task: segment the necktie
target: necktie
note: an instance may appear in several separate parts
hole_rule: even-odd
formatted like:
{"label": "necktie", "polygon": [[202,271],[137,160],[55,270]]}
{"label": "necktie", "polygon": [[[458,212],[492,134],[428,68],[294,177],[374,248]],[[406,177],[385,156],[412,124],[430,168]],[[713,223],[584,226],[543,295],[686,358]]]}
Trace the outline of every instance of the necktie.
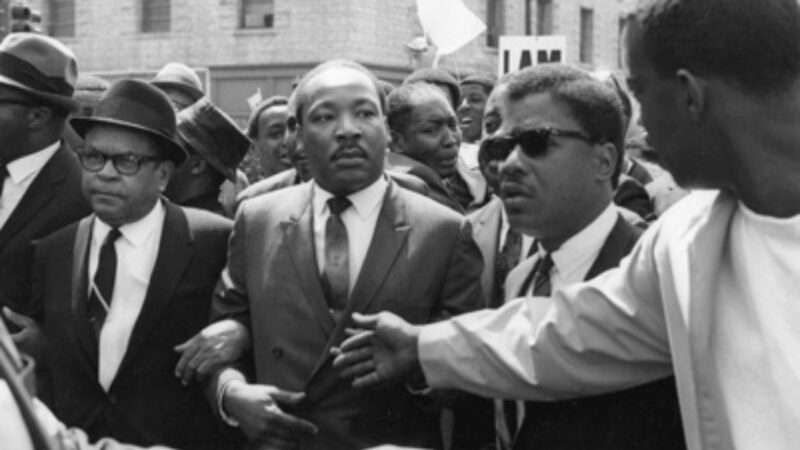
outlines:
{"label": "necktie", "polygon": [[88,305],[89,318],[94,328],[95,333],[98,337],[103,325],[112,300],[117,264],[117,257],[114,243],[122,235],[118,228],[112,228],[108,233],[100,250],[97,268],[94,277]]}
{"label": "necktie", "polygon": [[330,213],[326,223],[325,238],[325,264],[323,274],[323,281],[329,306],[333,311],[340,311],[344,309],[347,303],[349,283],[349,269],[348,238],[347,231],[340,215],[345,210],[351,206],[351,202],[345,197],[334,197],[327,200]]}
{"label": "necktie", "polygon": [[[532,294],[536,296],[550,297],[552,288],[551,287],[550,272],[554,265],[552,258],[550,253],[544,253],[537,261],[526,278],[518,294],[524,297],[532,287]],[[511,440],[511,444],[513,444],[514,438],[519,430],[518,424],[521,411],[524,418],[524,405],[522,410],[517,409],[521,404],[514,400],[503,400],[503,411]]]}
{"label": "necktie", "polygon": [[497,308],[503,304],[505,295],[504,290],[505,280],[508,274],[519,262],[521,250],[522,238],[520,233],[509,228],[504,244],[496,259],[495,268],[495,278],[494,295],[489,304],[490,308]]}
{"label": "necktie", "polygon": [[0,161],[0,199],[2,199],[2,195],[4,187],[5,178],[8,176],[8,172],[6,164],[4,162]]}

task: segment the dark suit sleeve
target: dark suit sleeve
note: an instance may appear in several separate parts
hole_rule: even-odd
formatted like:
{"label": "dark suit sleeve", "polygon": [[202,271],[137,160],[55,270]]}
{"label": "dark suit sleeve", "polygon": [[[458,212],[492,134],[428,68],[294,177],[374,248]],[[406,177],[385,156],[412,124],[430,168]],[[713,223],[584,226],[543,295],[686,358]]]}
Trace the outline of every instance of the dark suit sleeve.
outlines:
{"label": "dark suit sleeve", "polygon": [[250,317],[249,304],[247,296],[246,275],[246,228],[245,223],[246,203],[237,213],[232,232],[229,239],[227,263],[221,274],[213,296],[211,308],[211,322],[230,318],[238,321],[250,329]]}
{"label": "dark suit sleeve", "polygon": [[482,256],[478,247],[473,238],[470,223],[465,217],[461,222],[458,232],[458,236],[452,250],[440,296],[439,310],[433,312],[432,321],[442,320],[452,316],[480,308],[483,302],[482,297],[481,276],[483,268]]}

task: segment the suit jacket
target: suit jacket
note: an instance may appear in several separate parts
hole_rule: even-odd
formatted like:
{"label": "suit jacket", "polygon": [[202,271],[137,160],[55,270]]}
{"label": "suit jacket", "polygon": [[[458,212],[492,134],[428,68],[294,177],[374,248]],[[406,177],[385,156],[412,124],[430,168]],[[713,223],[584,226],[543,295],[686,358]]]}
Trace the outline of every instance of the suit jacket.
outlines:
{"label": "suit jacket", "polygon": [[[83,431],[79,429],[65,427],[54,417],[50,411],[35,399],[31,388],[35,383],[33,379],[34,371],[34,361],[27,356],[18,354],[4,324],[0,321],[0,385],[5,385],[8,389],[15,402],[17,410],[0,411],[0,417],[6,417],[11,414],[18,414],[18,418],[24,425],[25,429],[19,431],[26,433],[31,440],[32,448],[40,450],[134,450],[142,447],[121,444],[111,439],[105,438],[92,445]],[[8,444],[6,436],[0,435],[0,442]],[[154,446],[151,450],[158,450]]]}
{"label": "suit jacket", "polygon": [[[386,442],[423,447],[440,447],[437,410],[425,410],[403,385],[395,385],[368,392],[354,389],[332,369],[329,349],[342,341],[352,312],[374,313],[388,309],[413,323],[424,323],[477,308],[482,300],[479,279],[482,264],[466,219],[429,199],[399,187],[392,181],[387,189],[371,243],[349,303],[337,321],[329,311],[320,280],[313,246],[311,194],[311,183],[285,189],[244,202],[239,211],[230,243],[229,260],[214,299],[212,319],[232,317],[247,325],[252,333],[256,382],[290,390],[306,392],[306,403],[292,412],[318,425],[321,433],[302,448],[348,449],[367,447]],[[224,370],[217,380],[219,385],[242,374]]]}
{"label": "suit jacket", "polygon": [[206,403],[199,384],[184,387],[174,374],[179,355],[172,348],[191,337],[206,325],[215,281],[224,265],[226,244],[231,228],[230,220],[208,212],[177,206],[165,201],[166,213],[157,257],[140,314],[135,323],[127,349],[116,376],[107,393],[98,382],[98,341],[88,320],[87,307],[88,256],[94,215],[62,229],[40,241],[35,247],[34,300],[41,306],[46,349],[41,386],[41,397],[67,425],[84,428],[93,439],[108,436],[141,445],[162,443],[180,448],[218,449],[232,447],[236,441],[227,436]]}
{"label": "suit jacket", "polygon": [[8,306],[20,312],[31,313],[29,297],[31,242],[83,217],[91,212],[81,190],[81,170],[76,156],[66,144],[62,144],[45,165],[31,184],[7,221],[0,229],[0,306]]}
{"label": "suit jacket", "polygon": [[495,267],[500,239],[503,204],[499,197],[493,196],[488,203],[479,209],[467,215],[473,230],[473,236],[482,254],[484,266],[481,278],[481,284],[484,292],[485,306],[489,306],[493,297],[497,291],[494,283],[502,283],[506,280],[495,280]]}
{"label": "suit jacket", "polygon": [[440,176],[431,168],[405,155],[394,152],[386,152],[386,167],[387,171],[391,171],[409,174],[418,178],[425,183],[429,191],[428,196],[437,202],[453,210],[463,214],[464,210],[460,204],[448,190],[445,186],[444,182]]}
{"label": "suit jacket", "polygon": [[654,220],[654,214],[653,203],[647,191],[635,178],[621,173],[618,186],[615,191],[613,200],[615,204],[628,209],[634,212],[644,219],[649,220]]}
{"label": "suit jacket", "polygon": [[[662,449],[668,450],[685,448],[674,377],[670,376],[650,383],[613,393],[556,402],[526,402],[525,417],[514,444],[514,449],[543,448],[557,450],[603,449],[614,450]],[[609,235],[584,280],[592,279],[603,272],[619,265],[620,260],[629,253],[643,232],[619,216]]]}

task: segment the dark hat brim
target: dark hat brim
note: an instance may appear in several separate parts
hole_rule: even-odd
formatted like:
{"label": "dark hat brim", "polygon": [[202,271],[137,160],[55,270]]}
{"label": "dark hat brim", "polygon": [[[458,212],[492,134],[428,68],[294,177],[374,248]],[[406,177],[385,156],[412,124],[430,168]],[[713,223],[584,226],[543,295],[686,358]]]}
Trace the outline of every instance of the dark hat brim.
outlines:
{"label": "dark hat brim", "polygon": [[69,112],[76,112],[79,108],[78,102],[71,97],[64,96],[56,94],[45,93],[31,88],[17,81],[0,74],[0,84],[9,87],[20,90],[31,96],[43,101],[48,104],[53,105]]}
{"label": "dark hat brim", "polygon": [[151,81],[151,85],[152,84],[157,87],[163,87],[172,88],[183,92],[190,96],[193,101],[197,101],[205,95],[203,92],[192,86],[183,83],[170,81]]}
{"label": "dark hat brim", "polygon": [[178,165],[182,163],[187,157],[187,153],[181,143],[158,131],[138,124],[126,121],[102,117],[76,117],[69,120],[70,124],[77,134],[84,140],[86,134],[93,126],[100,125],[111,125],[143,132],[158,139],[160,143],[164,144],[162,149],[166,151],[166,158],[174,162]]}

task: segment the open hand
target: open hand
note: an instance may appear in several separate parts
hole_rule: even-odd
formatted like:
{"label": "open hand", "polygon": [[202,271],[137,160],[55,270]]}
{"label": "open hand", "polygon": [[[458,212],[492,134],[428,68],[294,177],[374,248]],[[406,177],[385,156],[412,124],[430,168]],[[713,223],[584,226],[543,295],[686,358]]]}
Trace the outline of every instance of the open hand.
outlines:
{"label": "open hand", "polygon": [[353,386],[359,388],[374,387],[387,383],[401,380],[418,366],[417,343],[419,328],[405,321],[397,315],[387,312],[383,312],[373,315],[353,314],[354,324],[361,329],[347,330],[351,336],[344,341],[340,347],[332,350],[335,355],[333,366],[341,370],[341,376],[345,378],[353,378]]}

